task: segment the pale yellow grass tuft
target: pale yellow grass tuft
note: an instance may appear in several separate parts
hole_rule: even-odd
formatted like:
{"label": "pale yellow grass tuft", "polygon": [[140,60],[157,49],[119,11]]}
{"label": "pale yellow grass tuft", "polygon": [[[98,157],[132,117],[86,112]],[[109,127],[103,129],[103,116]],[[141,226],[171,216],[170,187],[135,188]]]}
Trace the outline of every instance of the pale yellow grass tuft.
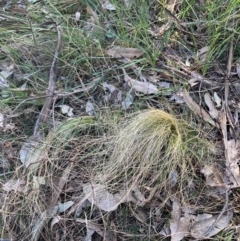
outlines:
{"label": "pale yellow grass tuft", "polygon": [[107,186],[118,189],[123,188],[129,190],[142,186],[153,187],[159,186],[166,187],[176,182],[176,177],[174,181],[173,174],[178,174],[178,184],[182,185],[187,178],[194,175],[194,163],[199,156],[199,149],[203,148],[203,143],[194,130],[182,120],[178,120],[172,115],[160,110],[154,109],[149,109],[137,115],[125,123],[123,128],[116,137],[113,147],[113,151],[108,162],[106,162],[101,172],[97,178]]}

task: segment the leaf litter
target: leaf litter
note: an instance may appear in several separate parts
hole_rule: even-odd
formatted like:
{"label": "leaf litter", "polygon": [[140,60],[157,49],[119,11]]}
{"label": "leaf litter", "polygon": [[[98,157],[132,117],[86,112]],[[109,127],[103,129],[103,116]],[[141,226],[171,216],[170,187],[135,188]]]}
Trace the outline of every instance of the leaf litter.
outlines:
{"label": "leaf litter", "polygon": [[125,48],[118,46],[116,46],[112,48],[105,51],[106,55],[107,55],[113,58],[125,58],[129,59],[138,58],[142,56],[143,56],[144,52],[142,50],[135,48]]}
{"label": "leaf litter", "polygon": [[124,69],[123,68],[124,75],[124,79],[127,84],[132,88],[138,92],[145,94],[157,94],[158,92],[158,90],[156,86],[151,83],[147,82],[141,82],[132,78],[128,75]]}
{"label": "leaf litter", "polygon": [[[186,64],[181,66],[180,62],[176,62],[179,66],[174,66],[169,62],[168,70],[174,71],[174,74],[151,74],[141,70],[141,62],[132,63],[132,68],[136,77],[130,77],[126,71],[129,66],[117,66],[124,71],[124,80],[131,90],[126,94],[124,90],[106,82],[102,84],[106,95],[102,96],[105,102],[122,104],[122,109],[132,111],[135,105],[134,100],[138,100],[139,93],[143,95],[159,95],[161,88],[169,89],[179,77],[182,74],[189,77],[188,83],[193,89],[180,91],[175,94],[171,94],[170,100],[175,100],[180,109],[187,106],[200,118],[213,127],[222,131],[226,155],[225,166],[217,165],[213,163],[204,165],[201,172],[205,178],[206,189],[213,188],[217,191],[216,198],[221,198],[232,188],[238,188],[240,183],[239,168],[238,164],[239,158],[239,142],[237,134],[234,139],[228,131],[230,125],[233,133],[236,129],[234,125],[239,122],[236,110],[234,115],[235,121],[231,122],[231,110],[227,110],[226,103],[220,91],[213,92],[207,89],[204,96],[200,93],[202,86],[210,86],[219,89],[219,84],[192,69],[201,69],[197,66],[187,61],[193,58],[184,56],[181,61]],[[81,192],[71,195],[64,193],[64,186],[75,179],[77,170],[70,174],[65,172],[62,176],[60,175],[57,187],[59,191],[55,190],[49,209],[42,209],[38,219],[34,219],[35,225],[32,229],[33,233],[32,240],[37,240],[46,223],[51,222],[51,229],[55,228],[61,221],[72,221],[70,215],[75,214],[78,218],[74,220],[86,228],[84,240],[94,240],[93,235],[97,233],[105,240],[114,240],[109,232],[99,219],[94,221],[86,217],[88,208],[100,210],[104,212],[116,212],[121,209],[121,205],[132,206],[137,210],[132,211],[139,222],[146,223],[147,215],[138,207],[148,211],[147,206],[151,204],[156,197],[155,192],[147,197],[143,189],[151,190],[151,187],[134,187],[130,193],[125,189],[112,190],[104,185],[84,181],[84,183],[78,182]],[[218,215],[207,213],[198,214],[194,212],[190,214],[185,211],[180,197],[171,194],[170,203],[168,198],[160,197],[160,204],[172,215],[163,226],[160,233],[166,236],[171,236],[171,240],[181,240],[185,238],[206,239],[215,235],[227,227],[232,219],[233,214],[231,210],[223,209]],[[51,157],[45,155],[47,151],[40,148],[44,142],[45,137],[34,139],[35,134],[26,139],[19,153],[25,172],[31,171],[31,186],[27,175],[22,179],[12,179],[1,186],[6,193],[16,192],[22,192],[22,186],[27,185],[25,192],[29,192],[29,185],[37,192],[47,185],[47,180],[40,174],[52,166],[44,160]],[[105,24],[111,27],[110,21],[106,24],[99,13],[116,12],[116,6],[109,1],[104,1],[100,10],[88,6],[87,10],[91,18],[86,21],[88,25],[89,32],[87,36],[92,37],[96,44],[100,38],[104,39]],[[123,47],[120,41],[103,50],[105,57],[109,57],[114,61],[122,62],[146,57],[145,49]],[[174,14],[176,9],[182,6],[174,1],[166,1],[167,16],[162,23],[149,31],[155,37],[163,36],[171,27],[178,28],[174,21],[178,21]],[[96,104],[91,102],[88,95],[85,108],[80,110],[95,118],[99,118],[100,112],[96,114]],[[74,106],[74,110],[67,105],[56,105],[66,117],[76,117],[81,111]],[[174,191],[182,172],[175,169],[177,176],[172,172],[169,182],[169,191]],[[203,63],[207,60],[210,48],[206,46],[198,50],[199,61]],[[3,88],[9,88],[8,78],[14,74],[11,69],[8,73],[2,72],[0,80]],[[82,9],[75,12],[75,20],[80,27],[84,12]],[[72,156],[69,160],[65,153],[58,160],[76,161]],[[76,146],[76,153],[80,152],[83,158],[85,149],[81,144],[79,150]],[[131,1],[124,1],[126,9],[135,6]],[[192,92],[201,97],[199,104],[195,98],[191,97]],[[147,106],[153,105],[154,99],[148,96]],[[68,166],[62,163],[58,168],[68,171]],[[26,81],[18,90],[26,91]],[[54,118],[51,112],[46,115],[49,120]],[[160,75],[171,77],[164,82]],[[86,170],[84,166],[79,173],[83,174]],[[105,129],[98,132],[105,136]],[[92,147],[89,140],[85,146]],[[239,75],[239,67],[236,63],[237,74]],[[91,158],[96,161],[96,156],[88,159],[88,165]],[[99,96],[95,93],[90,93],[94,97]],[[61,200],[63,195],[69,198]],[[78,93],[73,91],[69,96]],[[103,153],[106,158],[110,154]],[[38,170],[39,176],[33,171]],[[63,149],[70,147],[62,145]],[[64,214],[69,214],[66,220]],[[162,212],[157,218],[161,219]],[[5,113],[2,121],[5,122]],[[92,130],[84,133],[90,134]],[[8,92],[4,97],[9,97]],[[46,120],[41,124],[47,124]],[[193,186],[199,187],[193,182]],[[161,68],[167,66],[163,64]],[[209,192],[209,196],[214,195]],[[93,215],[93,219],[98,217]],[[37,128],[39,133],[41,129]],[[76,202],[79,197],[80,201]],[[99,105],[103,104],[99,101]]]}

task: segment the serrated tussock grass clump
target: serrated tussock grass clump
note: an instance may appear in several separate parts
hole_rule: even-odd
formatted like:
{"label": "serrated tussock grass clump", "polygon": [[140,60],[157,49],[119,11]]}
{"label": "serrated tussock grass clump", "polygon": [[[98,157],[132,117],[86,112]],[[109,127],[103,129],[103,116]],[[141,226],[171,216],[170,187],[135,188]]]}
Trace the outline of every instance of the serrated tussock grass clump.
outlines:
{"label": "serrated tussock grass clump", "polygon": [[181,187],[195,175],[195,164],[198,164],[203,154],[208,149],[204,143],[198,136],[196,131],[185,122],[161,110],[151,109],[142,112],[126,122],[123,128],[117,136],[115,140],[112,154],[109,160],[105,165],[99,178],[107,186],[117,190],[121,188],[132,190],[137,187],[145,186],[150,187],[155,187],[158,185],[165,188],[170,185],[174,185],[177,183],[173,179],[173,173],[178,173],[178,187]]}

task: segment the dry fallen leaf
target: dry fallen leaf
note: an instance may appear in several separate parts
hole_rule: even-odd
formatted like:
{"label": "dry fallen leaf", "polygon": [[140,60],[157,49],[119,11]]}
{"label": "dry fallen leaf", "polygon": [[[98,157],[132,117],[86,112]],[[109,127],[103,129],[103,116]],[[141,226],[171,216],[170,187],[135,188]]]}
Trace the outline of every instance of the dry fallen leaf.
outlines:
{"label": "dry fallen leaf", "polygon": [[117,46],[107,50],[104,52],[109,56],[115,58],[126,58],[130,59],[137,58],[143,56],[144,52],[142,50],[135,48],[125,48]]}
{"label": "dry fallen leaf", "polygon": [[5,124],[3,128],[3,132],[6,132],[10,130],[11,131],[15,129],[16,127],[14,123],[9,123],[11,124],[6,123],[8,124]]}
{"label": "dry fallen leaf", "polygon": [[95,232],[93,229],[87,228],[85,229],[87,229],[87,233],[83,241],[92,241],[92,237]]}
{"label": "dry fallen leaf", "polygon": [[[101,225],[95,223],[89,220],[77,218],[76,221],[81,223],[86,224],[86,228],[90,230],[92,230],[97,233],[102,237],[103,237],[105,241],[112,241],[112,236],[109,231],[107,231],[105,227]],[[91,235],[88,235],[86,241],[92,240],[88,238],[91,238]],[[90,233],[92,233],[91,231]]]}
{"label": "dry fallen leaf", "polygon": [[236,66],[237,73],[239,78],[240,78],[240,63],[237,63]]}
{"label": "dry fallen leaf", "polygon": [[[154,75],[148,75],[146,76],[148,81],[155,84],[159,83],[168,83],[163,81],[161,82],[160,81],[160,77],[156,74],[152,74]],[[170,83],[169,86],[170,88]],[[167,86],[166,88],[168,88]]]}
{"label": "dry fallen leaf", "polygon": [[212,187],[223,187],[225,186],[222,175],[218,168],[216,164],[212,165],[205,165],[201,171],[202,174],[204,174],[206,180],[206,184]]}
{"label": "dry fallen leaf", "polygon": [[63,219],[58,215],[56,217],[55,215],[51,222],[51,226],[50,224],[51,227],[51,231],[53,227],[53,226],[61,220]]}
{"label": "dry fallen leaf", "polygon": [[106,83],[105,81],[103,84],[103,86],[106,90],[107,88],[112,94],[116,89],[116,87],[114,85]]}
{"label": "dry fallen leaf", "polygon": [[111,93],[104,96],[104,100],[107,101],[116,103],[120,103],[122,100],[122,92],[115,87],[114,85],[106,83],[106,82],[103,83],[103,87],[109,91]]}
{"label": "dry fallen leaf", "polygon": [[16,179],[18,180],[10,180],[7,182],[3,184],[2,189],[3,190],[8,192],[12,191],[17,192],[22,192],[24,188],[25,182],[25,181],[21,179]]}
{"label": "dry fallen leaf", "polygon": [[75,20],[76,22],[80,20],[81,14],[81,13],[77,11],[75,14]]}
{"label": "dry fallen leaf", "polygon": [[25,84],[21,84],[23,85],[19,88],[17,89],[20,91],[25,91],[27,88],[27,82],[23,83]]}
{"label": "dry fallen leaf", "polygon": [[188,68],[189,67],[191,66],[191,62],[190,62],[189,58],[186,58],[185,64]]}
{"label": "dry fallen leaf", "polygon": [[130,9],[133,3],[133,0],[124,0],[124,3],[128,10],[129,9]]}
{"label": "dry fallen leaf", "polygon": [[[193,224],[191,228],[191,233],[190,231],[191,236],[199,240],[200,239],[206,239],[211,237],[215,235],[227,227],[232,218],[233,212],[231,211],[227,211],[229,212],[226,215],[222,215],[221,218],[220,217],[218,221],[218,215],[213,216],[210,214],[200,214],[195,218],[195,222]],[[213,227],[210,233],[207,232],[212,225]]]}
{"label": "dry fallen leaf", "polygon": [[183,97],[182,90],[181,88],[180,90],[175,93],[171,95],[170,100],[170,101],[174,101],[179,104],[181,104],[185,103],[185,101]]}
{"label": "dry fallen leaf", "polygon": [[213,102],[209,93],[205,93],[204,96],[204,98],[205,102],[209,109],[209,113],[212,118],[217,119],[218,115],[218,111],[215,106]]}
{"label": "dry fallen leaf", "polygon": [[95,108],[93,104],[89,99],[86,104],[86,113],[90,116],[96,116],[96,113]]}
{"label": "dry fallen leaf", "polygon": [[98,16],[96,12],[89,6],[87,6],[87,11],[91,16],[92,14],[93,20],[94,18],[94,23],[98,25],[100,25],[100,21]]}
{"label": "dry fallen leaf", "polygon": [[[117,193],[113,194],[109,193],[103,185],[99,184],[93,184],[85,183],[87,184],[83,184],[83,191],[85,195],[86,196],[82,199],[85,203],[85,200],[87,200],[93,205],[94,205],[98,206],[101,210],[108,211],[112,211],[116,210],[121,203],[130,202],[136,203],[139,206],[143,206],[146,202],[146,201],[142,195],[139,190],[135,189],[135,193],[134,198],[132,194],[127,192],[128,191],[121,190]],[[83,204],[83,202],[80,203]]]}
{"label": "dry fallen leaf", "polygon": [[183,96],[185,101],[188,106],[194,113],[203,118],[203,120],[207,121],[207,122],[216,127],[218,127],[217,123],[216,123],[212,120],[210,115],[203,109],[193,100],[189,94],[186,89],[183,89],[182,94],[183,92]]}
{"label": "dry fallen leaf", "polygon": [[96,185],[84,184],[83,187],[83,191],[88,198],[89,201],[94,205],[98,206],[101,210],[108,211],[108,212],[111,211],[116,210],[119,204],[120,204],[113,194],[111,194],[108,192],[106,190],[103,185],[97,184]]}
{"label": "dry fallen leaf", "polygon": [[62,108],[61,109],[62,114],[66,114],[70,117],[73,116],[73,108],[69,107],[71,106],[65,105],[59,105],[58,107]]}
{"label": "dry fallen leaf", "polygon": [[4,116],[1,112],[0,114],[0,127],[3,128],[4,120]]}
{"label": "dry fallen leaf", "polygon": [[226,169],[226,175],[229,179],[229,184],[233,187],[239,187],[240,185],[240,179],[238,161],[240,157],[239,154],[240,141],[238,140],[228,140],[227,121],[227,117],[226,113],[223,110],[219,112],[219,116],[218,120],[222,131],[224,145],[225,149]]}
{"label": "dry fallen leaf", "polygon": [[0,173],[4,175],[6,169],[9,169],[10,165],[9,161],[5,158],[4,157],[0,157],[0,168],[3,170],[1,172],[3,173]]}
{"label": "dry fallen leaf", "polygon": [[9,77],[12,75],[14,67],[14,65],[9,65],[11,66],[6,66],[5,70],[1,71],[0,74],[0,88],[8,88],[9,86],[7,79]]}
{"label": "dry fallen leaf", "polygon": [[115,11],[116,9],[116,7],[112,4],[109,2],[107,1],[103,3],[102,6],[103,8],[111,11]]}
{"label": "dry fallen leaf", "polygon": [[174,9],[177,2],[177,0],[168,0],[166,6],[165,5],[166,9],[168,9],[172,14],[174,11]]}
{"label": "dry fallen leaf", "polygon": [[89,31],[88,33],[88,37],[90,37],[94,39],[95,41],[99,42],[103,41],[105,37],[105,33],[100,21],[99,16],[97,14],[91,7],[87,6],[87,11],[91,16],[89,20],[87,21],[85,25],[85,29]]}
{"label": "dry fallen leaf", "polygon": [[33,189],[35,190],[39,189],[40,185],[45,185],[46,183],[45,177],[43,176],[33,176],[32,185],[33,183]]}
{"label": "dry fallen leaf", "polygon": [[160,234],[166,237],[169,237],[171,235],[171,231],[168,223],[166,221],[163,227],[160,232]]}
{"label": "dry fallen leaf", "polygon": [[219,108],[220,106],[221,108],[221,99],[215,91],[214,94],[214,100],[217,105],[215,106]]}
{"label": "dry fallen leaf", "polygon": [[175,169],[171,171],[169,175],[170,176],[169,180],[170,179],[171,186],[174,187],[178,182],[179,178],[179,174],[177,170]]}
{"label": "dry fallen leaf", "polygon": [[226,163],[227,169],[230,170],[232,178],[231,179],[234,186],[235,187],[240,187],[240,172],[239,168],[240,152],[239,153],[240,147],[240,141],[238,140],[236,141],[232,139],[227,142],[227,147],[226,147],[228,151],[228,157]]}
{"label": "dry fallen leaf", "polygon": [[208,47],[210,46],[204,46],[206,47],[202,47],[202,48],[198,50],[197,55],[199,59],[201,62],[205,62],[207,59],[207,54],[210,48]]}
{"label": "dry fallen leaf", "polygon": [[34,135],[36,136],[30,136],[22,146],[19,155],[20,153],[20,159],[23,165],[27,168],[33,169],[37,168],[40,164],[40,162],[42,159],[42,151],[40,148],[40,147],[42,143],[43,137],[39,135]]}
{"label": "dry fallen leaf", "polygon": [[176,197],[172,197],[171,199],[173,203],[173,208],[172,208],[170,224],[171,236],[171,241],[179,241],[183,239],[184,237],[189,235],[190,218],[186,217],[181,217],[181,207],[180,202]]}
{"label": "dry fallen leaf", "polygon": [[158,90],[156,86],[151,83],[147,82],[141,82],[137,80],[133,79],[129,76],[127,74],[125,70],[123,68],[125,82],[131,87],[135,90],[142,93],[147,94],[157,94],[158,92]]}
{"label": "dry fallen leaf", "polygon": [[59,203],[58,206],[58,212],[61,213],[65,212],[65,211],[71,207],[74,203],[73,201],[69,201],[64,203]]}
{"label": "dry fallen leaf", "polygon": [[133,104],[134,98],[131,94],[127,94],[127,95],[123,102],[122,103],[122,108],[125,110],[129,109],[129,107]]}
{"label": "dry fallen leaf", "polygon": [[162,26],[152,30],[153,29],[149,29],[148,31],[152,36],[157,37],[162,36],[172,25],[172,21],[168,21],[167,23],[162,25]]}

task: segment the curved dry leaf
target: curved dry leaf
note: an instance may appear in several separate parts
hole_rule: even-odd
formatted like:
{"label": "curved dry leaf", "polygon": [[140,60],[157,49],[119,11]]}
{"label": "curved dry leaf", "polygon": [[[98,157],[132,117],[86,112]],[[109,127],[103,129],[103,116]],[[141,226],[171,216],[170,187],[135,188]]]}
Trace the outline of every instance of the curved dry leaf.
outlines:
{"label": "curved dry leaf", "polygon": [[217,119],[218,115],[218,111],[215,106],[213,102],[209,93],[205,93],[204,98],[205,102],[209,109],[209,113],[212,118]]}
{"label": "curved dry leaf", "polygon": [[71,106],[65,105],[59,105],[58,107],[62,108],[61,109],[62,114],[66,114],[70,117],[73,116],[73,108],[69,107]]}
{"label": "curved dry leaf", "polygon": [[125,48],[117,46],[107,50],[104,52],[109,56],[115,58],[126,58],[130,59],[137,58],[143,56],[144,52],[142,50],[135,48]]}
{"label": "curved dry leaf", "polygon": [[204,121],[206,121],[212,125],[216,127],[218,127],[217,123],[216,123],[212,120],[210,115],[203,109],[193,100],[185,88],[182,92],[184,99],[189,108],[196,114],[203,118]]}
{"label": "curved dry leaf", "polygon": [[53,218],[51,222],[51,226],[50,224],[51,227],[51,231],[53,227],[53,226],[61,220],[62,219],[59,215],[54,217]]}
{"label": "curved dry leaf", "polygon": [[221,99],[215,91],[214,93],[214,100],[217,105],[215,106],[217,107],[221,107]]}
{"label": "curved dry leaf", "polygon": [[198,73],[194,71],[192,71],[191,74],[192,78],[187,82],[189,83],[191,87],[193,87],[199,83],[199,82],[203,81],[204,77]]}
{"label": "curved dry leaf", "polygon": [[190,218],[188,217],[181,217],[181,208],[179,200],[177,198],[173,197],[171,199],[173,203],[173,208],[172,208],[170,224],[171,236],[171,241],[179,241],[183,239],[184,237],[189,235]]}
{"label": "curved dry leaf", "polygon": [[83,191],[88,198],[89,201],[94,205],[98,206],[101,210],[108,211],[112,211],[116,210],[119,204],[120,204],[113,194],[111,194],[105,190],[104,186],[99,184],[93,185],[88,184],[84,184],[83,187]]}
{"label": "curved dry leaf", "polygon": [[40,147],[41,147],[43,139],[43,137],[39,135],[32,135],[34,136],[30,136],[22,146],[19,154],[20,156],[20,160],[25,167],[28,168],[33,169],[37,168],[40,164],[40,162],[42,159],[42,151]]}
{"label": "curved dry leaf", "polygon": [[158,90],[156,86],[151,83],[147,82],[141,82],[137,80],[133,79],[127,75],[125,70],[123,68],[125,82],[131,87],[137,91],[146,94],[157,94],[158,92]]}
{"label": "curved dry leaf", "polygon": [[134,198],[132,194],[127,192],[128,191],[121,190],[117,193],[113,194],[109,193],[103,185],[99,184],[93,184],[85,183],[87,184],[83,184],[83,191],[85,195],[85,197],[81,200],[85,201],[86,199],[93,205],[94,205],[98,206],[101,210],[108,211],[112,211],[116,210],[121,203],[130,202],[136,203],[139,206],[143,204],[144,203],[142,199],[143,198],[139,199],[141,195],[139,190],[135,190],[136,197],[135,195]]}
{"label": "curved dry leaf", "polygon": [[[209,214],[201,214],[196,217],[195,222],[192,227],[190,232],[191,236],[197,239],[206,239],[215,235],[227,227],[231,220],[233,215],[233,212],[229,211],[228,212],[226,215],[222,215],[216,223],[217,218],[218,220],[218,215],[213,216]],[[213,224],[213,227],[210,233],[206,235],[209,229]]]}
{"label": "curved dry leaf", "polygon": [[206,180],[206,184],[212,187],[224,187],[225,185],[223,179],[222,174],[219,170],[216,164],[212,165],[205,165],[201,171],[202,174],[204,174]]}
{"label": "curved dry leaf", "polygon": [[58,208],[58,212],[61,213],[65,212],[65,211],[71,207],[74,203],[73,201],[69,201],[64,203],[59,203]]}

